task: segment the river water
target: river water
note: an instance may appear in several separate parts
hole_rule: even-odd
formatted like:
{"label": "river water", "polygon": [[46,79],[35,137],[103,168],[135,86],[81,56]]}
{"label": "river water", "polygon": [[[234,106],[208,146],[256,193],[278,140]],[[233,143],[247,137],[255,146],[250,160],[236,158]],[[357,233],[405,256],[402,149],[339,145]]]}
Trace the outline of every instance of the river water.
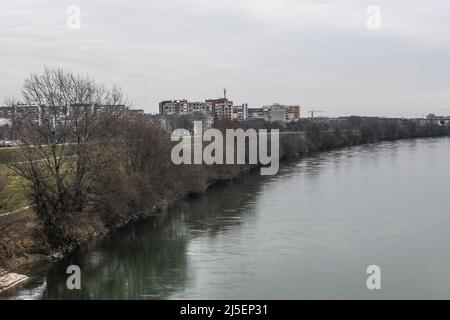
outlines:
{"label": "river water", "polygon": [[[450,194],[448,186],[450,182],[450,137],[387,142],[335,150],[284,163],[278,176],[261,177],[258,170],[236,181],[215,186],[205,194],[189,200],[169,213],[127,226],[105,239],[95,241],[59,262],[33,271],[33,280],[16,292],[14,298],[29,299],[301,299],[329,299],[450,298]],[[71,263],[81,267],[81,290],[68,290],[66,269]],[[381,270],[381,290],[369,290],[366,285],[368,265],[378,265]]]}

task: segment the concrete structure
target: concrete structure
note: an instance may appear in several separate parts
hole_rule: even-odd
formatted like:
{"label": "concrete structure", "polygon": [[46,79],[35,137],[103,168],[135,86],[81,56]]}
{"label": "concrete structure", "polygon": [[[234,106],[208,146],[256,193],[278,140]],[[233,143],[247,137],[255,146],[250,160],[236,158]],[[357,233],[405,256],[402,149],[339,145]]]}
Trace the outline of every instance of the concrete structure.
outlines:
{"label": "concrete structure", "polygon": [[179,115],[187,113],[187,100],[167,100],[159,103],[159,114],[164,115],[179,114]]}
{"label": "concrete structure", "polygon": [[49,106],[33,104],[23,104],[19,103],[7,109],[3,109],[3,113],[8,115],[9,119],[13,122],[18,119],[26,119],[35,121],[40,123],[47,122],[56,125],[54,121],[68,120],[72,120],[76,117],[81,117],[87,113],[93,113],[100,117],[104,116],[108,116],[122,118],[133,118],[135,119],[144,116],[144,111],[140,109],[130,109],[124,105],[102,105],[80,104],[76,104],[68,106]]}
{"label": "concrete structure", "polygon": [[248,117],[248,104],[243,104],[240,106],[234,106],[233,109],[233,120],[242,121],[246,121]]}
{"label": "concrete structure", "polygon": [[232,120],[233,118],[233,102],[229,100],[226,98],[221,98],[217,99],[209,99],[205,102],[211,105],[210,114],[210,116],[215,120],[213,121],[222,120]]}
{"label": "concrete structure", "polygon": [[294,121],[294,122],[299,120],[300,118],[300,106],[298,105],[289,105],[288,107],[287,105],[286,121],[289,122]]}
{"label": "concrete structure", "polygon": [[250,120],[255,120],[260,119],[264,120],[264,115],[263,108],[248,108],[247,115],[247,119]]}
{"label": "concrete structure", "polygon": [[283,105],[278,103],[274,103],[271,105],[265,106],[262,108],[262,112],[264,120],[271,122],[278,121],[283,122],[287,122],[298,121],[300,118],[300,106],[296,105]]}
{"label": "concrete structure", "polygon": [[124,105],[98,105],[100,106],[95,106],[95,111],[100,114],[108,115],[114,117],[118,117],[125,118],[129,109]]}
{"label": "concrete structure", "polygon": [[126,118],[131,119],[137,120],[141,119],[145,119],[144,118],[145,113],[143,109],[127,109],[126,114]]}
{"label": "concrete structure", "polygon": [[266,121],[273,122],[277,121],[284,122],[286,121],[286,108],[284,105],[276,104],[276,103],[269,106],[264,106],[263,108],[264,118]]}
{"label": "concrete structure", "polygon": [[0,268],[0,293],[9,290],[18,285],[30,279],[26,276],[21,274],[14,273],[10,273],[5,270]]}

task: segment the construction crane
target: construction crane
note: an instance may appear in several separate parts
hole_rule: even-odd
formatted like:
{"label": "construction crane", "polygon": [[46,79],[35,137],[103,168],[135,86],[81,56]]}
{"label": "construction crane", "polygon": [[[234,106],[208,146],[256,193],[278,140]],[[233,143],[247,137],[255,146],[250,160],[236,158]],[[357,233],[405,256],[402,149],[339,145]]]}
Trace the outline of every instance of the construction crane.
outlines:
{"label": "construction crane", "polygon": [[324,111],[319,110],[315,110],[313,109],[307,112],[311,114],[311,119],[315,118],[314,117],[314,114],[317,113],[323,113]]}

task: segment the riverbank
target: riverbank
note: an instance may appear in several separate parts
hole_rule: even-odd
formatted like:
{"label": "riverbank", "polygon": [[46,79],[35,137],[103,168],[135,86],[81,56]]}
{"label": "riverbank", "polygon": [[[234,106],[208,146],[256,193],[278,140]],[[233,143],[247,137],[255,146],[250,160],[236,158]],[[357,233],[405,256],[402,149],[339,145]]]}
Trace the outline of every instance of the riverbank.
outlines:
{"label": "riverbank", "polygon": [[[217,165],[209,166],[202,165],[198,166],[189,166],[185,168],[189,172],[185,177],[183,192],[161,199],[146,210],[135,211],[131,208],[124,214],[120,215],[120,218],[106,226],[98,220],[94,220],[88,212],[85,216],[78,216],[77,223],[73,225],[75,242],[60,247],[56,250],[50,246],[42,223],[32,210],[24,214],[8,218],[4,234],[10,237],[9,244],[12,248],[10,258],[6,263],[9,270],[20,272],[26,266],[33,263],[58,259],[69,253],[75,248],[96,237],[102,237],[133,221],[141,219],[153,214],[163,213],[176,203],[193,194],[199,194],[205,192],[211,185],[238,177],[256,166],[242,165]],[[280,158],[298,157],[315,152],[324,151],[341,147],[361,144],[374,141],[366,141],[360,132],[351,131],[339,132],[317,132],[310,130],[304,135],[282,135],[280,139]]]}
{"label": "riverbank", "polygon": [[[181,202],[165,214],[158,214],[120,228],[102,239],[90,241],[60,261],[34,266],[27,271],[30,281],[10,292],[7,299],[164,299],[318,299],[444,298],[450,295],[446,282],[434,281],[443,278],[449,266],[449,256],[438,254],[445,251],[445,241],[450,235],[446,227],[450,219],[445,209],[449,204],[445,197],[450,172],[445,169],[450,149],[450,137],[390,141],[336,149],[325,152],[313,153],[299,159],[284,160],[277,176],[260,176],[258,168],[232,181],[216,184],[203,194]],[[374,263],[395,274],[384,279],[391,284],[377,293],[366,289],[366,266]],[[77,264],[82,269],[82,290],[66,290],[67,266]],[[430,202],[442,204],[430,207]],[[424,187],[428,195],[424,201]],[[410,246],[418,250],[407,250]]]}

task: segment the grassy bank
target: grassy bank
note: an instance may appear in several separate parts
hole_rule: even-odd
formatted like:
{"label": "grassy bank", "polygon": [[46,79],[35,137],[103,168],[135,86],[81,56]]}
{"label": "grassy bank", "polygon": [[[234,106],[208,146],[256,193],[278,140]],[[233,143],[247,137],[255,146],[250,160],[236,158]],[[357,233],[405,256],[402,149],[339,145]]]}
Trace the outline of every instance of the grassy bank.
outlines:
{"label": "grassy bank", "polygon": [[26,193],[28,181],[19,176],[8,167],[6,165],[0,164],[0,175],[4,177],[6,176],[8,180],[7,182],[7,186],[3,193],[3,197],[6,197],[8,201],[0,209],[0,215],[10,212],[19,210],[31,204],[32,200]]}
{"label": "grassy bank", "polygon": [[24,160],[18,148],[0,148],[0,164],[5,164],[9,163],[13,161],[22,161]]}

